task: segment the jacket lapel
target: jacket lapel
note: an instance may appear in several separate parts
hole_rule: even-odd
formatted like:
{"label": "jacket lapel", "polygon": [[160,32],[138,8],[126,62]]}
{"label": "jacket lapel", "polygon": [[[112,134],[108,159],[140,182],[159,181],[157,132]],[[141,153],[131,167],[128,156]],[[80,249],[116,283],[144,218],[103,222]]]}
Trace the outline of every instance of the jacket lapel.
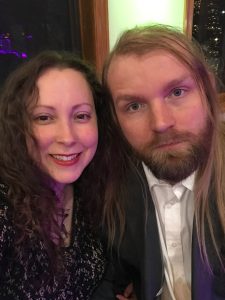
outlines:
{"label": "jacket lapel", "polygon": [[199,244],[198,242],[196,230],[194,225],[192,243],[192,300],[210,300],[214,299],[212,296],[212,277],[206,267],[202,259],[200,252]]}
{"label": "jacket lapel", "polygon": [[162,263],[161,250],[158,231],[155,209],[150,194],[149,195],[149,203],[148,216],[146,226],[145,246],[144,261],[144,275],[145,283],[144,281],[145,291],[145,300],[154,299],[162,286],[163,282],[163,274],[164,272]]}
{"label": "jacket lapel", "polygon": [[146,207],[147,217],[145,218],[144,225],[145,230],[144,235],[143,272],[144,279],[142,277],[144,295],[144,299],[147,300],[154,299],[161,288],[163,283],[163,276],[164,272],[163,268],[160,243],[157,222],[155,209],[154,205],[149,189],[146,177],[142,166],[140,172],[144,181],[144,192],[142,192],[143,198],[146,197]]}

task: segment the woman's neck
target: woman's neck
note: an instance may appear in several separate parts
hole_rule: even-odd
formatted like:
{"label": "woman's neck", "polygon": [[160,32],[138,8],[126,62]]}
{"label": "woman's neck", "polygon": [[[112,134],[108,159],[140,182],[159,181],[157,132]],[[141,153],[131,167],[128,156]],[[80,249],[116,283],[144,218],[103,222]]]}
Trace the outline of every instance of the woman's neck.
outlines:
{"label": "woman's neck", "polygon": [[59,226],[62,227],[62,231],[66,231],[65,232],[64,242],[65,246],[69,246],[71,239],[72,220],[73,210],[73,199],[74,201],[73,192],[73,185],[71,184],[67,184],[69,185],[65,185],[63,189],[58,189],[56,193],[57,195],[57,206],[59,210],[59,212],[62,212],[62,217],[59,217]]}

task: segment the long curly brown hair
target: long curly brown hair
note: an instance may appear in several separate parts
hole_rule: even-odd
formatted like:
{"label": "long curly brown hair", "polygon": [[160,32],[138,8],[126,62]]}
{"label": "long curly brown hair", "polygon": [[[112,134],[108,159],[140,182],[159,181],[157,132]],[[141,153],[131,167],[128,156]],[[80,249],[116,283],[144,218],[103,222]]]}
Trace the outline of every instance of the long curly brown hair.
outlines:
{"label": "long curly brown hair", "polygon": [[[103,138],[103,132],[105,127],[104,112],[102,106],[102,95],[101,86],[93,69],[86,63],[75,55],[68,52],[44,51],[39,54],[22,65],[12,73],[6,81],[3,87],[0,99],[0,167],[1,172],[0,181],[8,188],[8,201],[11,208],[13,224],[17,228],[16,245],[22,245],[30,235],[39,236],[44,242],[50,257],[54,257],[54,254],[62,243],[62,234],[56,219],[57,212],[56,203],[56,196],[54,192],[48,184],[48,176],[38,167],[29,154],[26,141],[30,138],[35,142],[32,131],[31,122],[28,108],[36,102],[38,98],[38,89],[36,84],[39,77],[47,70],[51,68],[57,68],[61,69],[68,68],[74,69],[82,74],[88,83],[93,95],[98,122],[98,128],[101,143]],[[96,169],[101,170],[100,164],[97,169],[96,166],[99,158],[103,156],[102,152],[104,147],[100,145],[97,150],[96,158],[89,165],[82,176],[76,183],[76,190],[80,191],[84,197],[86,218],[88,223],[94,224],[94,218],[100,211],[100,205],[101,193],[96,191],[102,180],[97,180]],[[58,237],[59,242],[56,246],[51,238],[52,233]],[[95,207],[95,216],[93,213],[93,207]]]}

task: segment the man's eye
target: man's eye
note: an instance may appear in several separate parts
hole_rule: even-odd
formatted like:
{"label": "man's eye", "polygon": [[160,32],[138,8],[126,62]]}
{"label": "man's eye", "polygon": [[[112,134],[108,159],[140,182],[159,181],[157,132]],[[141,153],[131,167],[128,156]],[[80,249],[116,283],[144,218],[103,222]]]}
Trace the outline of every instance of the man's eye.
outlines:
{"label": "man's eye", "polygon": [[183,95],[184,91],[184,89],[178,88],[177,88],[173,90],[171,94],[173,96],[178,97]]}

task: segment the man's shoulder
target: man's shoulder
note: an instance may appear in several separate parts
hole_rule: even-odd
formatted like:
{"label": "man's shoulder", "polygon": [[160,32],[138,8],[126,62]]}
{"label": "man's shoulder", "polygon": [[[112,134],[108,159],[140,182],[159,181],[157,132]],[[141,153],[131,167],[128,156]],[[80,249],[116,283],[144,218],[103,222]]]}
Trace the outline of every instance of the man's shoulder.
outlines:
{"label": "man's shoulder", "polygon": [[136,163],[138,164],[134,164],[129,167],[126,172],[126,176],[127,184],[130,186],[138,187],[142,187],[147,185],[146,175],[145,175],[143,167],[141,163]]}
{"label": "man's shoulder", "polygon": [[128,219],[133,218],[135,218],[135,220],[139,219],[143,219],[152,201],[147,181],[142,165],[141,164],[139,165],[129,169],[126,175],[125,198],[125,208],[126,216]]}

